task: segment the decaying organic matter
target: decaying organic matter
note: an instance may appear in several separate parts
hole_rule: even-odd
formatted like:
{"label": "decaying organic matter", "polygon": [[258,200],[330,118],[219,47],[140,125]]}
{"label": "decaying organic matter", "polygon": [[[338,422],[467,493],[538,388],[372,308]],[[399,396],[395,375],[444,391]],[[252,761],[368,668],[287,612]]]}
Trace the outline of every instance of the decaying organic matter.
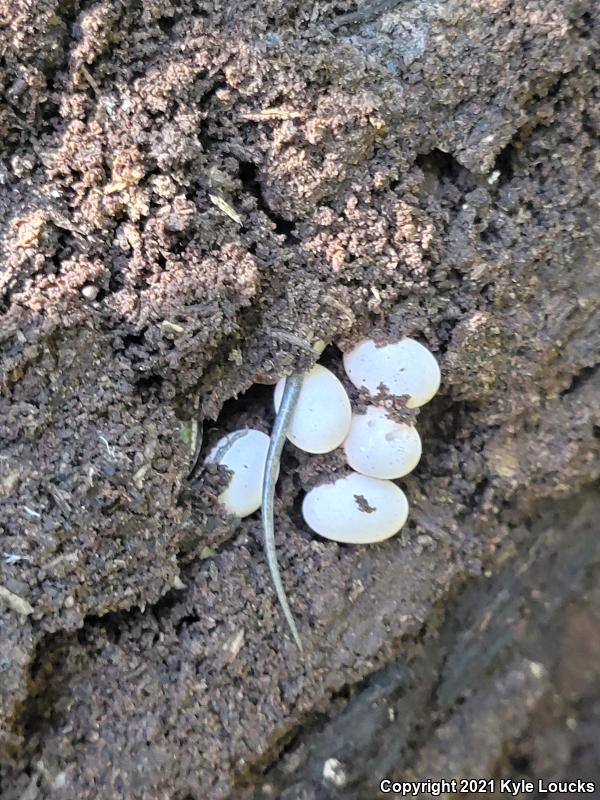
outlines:
{"label": "decaying organic matter", "polygon": [[[593,0],[419,0],[374,4],[365,17],[357,0],[297,0],[4,1],[3,5],[0,123],[0,626],[0,787],[3,800],[284,798],[377,797],[377,778],[461,774],[560,776],[599,774],[598,525],[600,461],[600,265],[598,237],[598,10]],[[190,453],[203,430],[202,456],[222,434],[245,426],[268,432],[271,385],[284,375],[311,368],[315,355],[298,342],[327,342],[320,362],[335,372],[341,352],[366,336],[378,340],[408,336],[428,342],[441,361],[443,388],[418,416],[424,458],[402,485],[411,501],[411,518],[398,537],[361,550],[314,538],[302,523],[298,500],[318,477],[344,469],[338,453],[316,456],[285,448],[276,500],[278,552],[284,584],[303,636],[303,660],[285,632],[270,584],[256,515],[234,525],[218,512],[219,475],[190,479]]]}

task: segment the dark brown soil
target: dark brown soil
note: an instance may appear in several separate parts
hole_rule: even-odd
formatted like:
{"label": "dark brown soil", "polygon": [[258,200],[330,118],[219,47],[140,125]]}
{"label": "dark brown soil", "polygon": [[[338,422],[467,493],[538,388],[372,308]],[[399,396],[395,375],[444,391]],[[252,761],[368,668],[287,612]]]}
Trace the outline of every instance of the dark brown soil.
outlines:
{"label": "dark brown soil", "polygon": [[[596,69],[598,13],[593,0],[404,0],[395,4],[331,0],[296,2],[4,0],[0,76],[0,498],[0,796],[9,800],[118,798],[141,800],[377,798],[380,778],[528,776],[554,778],[600,776],[600,598],[598,590],[600,495],[600,262],[598,198],[600,103]],[[288,446],[283,458],[277,507],[277,536],[284,579],[307,651],[303,660],[295,650],[271,589],[256,516],[235,524],[219,515],[214,499],[223,475],[189,470],[221,433],[249,423],[267,431],[272,421],[272,382],[313,359],[305,343],[327,342],[322,362],[339,371],[340,350],[366,333],[380,339],[411,334],[429,345],[443,366],[442,391],[419,415],[425,457],[403,484],[412,508],[403,534],[379,546],[358,549],[318,540],[302,523],[298,505],[305,489],[345,468],[338,454],[314,458]],[[335,785],[323,763],[338,759]]]}

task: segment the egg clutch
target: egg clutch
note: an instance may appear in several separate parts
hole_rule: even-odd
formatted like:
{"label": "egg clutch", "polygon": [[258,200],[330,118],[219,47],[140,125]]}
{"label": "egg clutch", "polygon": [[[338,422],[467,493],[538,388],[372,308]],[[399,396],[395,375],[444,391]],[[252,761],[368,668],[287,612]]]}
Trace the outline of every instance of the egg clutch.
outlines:
{"label": "egg clutch", "polygon": [[[414,339],[406,338],[381,346],[370,340],[364,340],[343,356],[344,369],[350,381],[372,399],[372,404],[353,412],[347,392],[337,377],[319,363],[305,373],[300,393],[287,433],[288,439],[297,447],[309,453],[324,454],[342,446],[351,473],[345,476],[314,487],[303,497],[302,514],[309,527],[319,535],[338,542],[364,544],[382,541],[396,534],[407,520],[409,507],[405,494],[393,481],[406,475],[417,466],[422,452],[421,440],[415,426],[397,421],[377,402],[383,388],[387,396],[406,398],[406,408],[417,408],[428,402],[438,391],[441,377],[438,363],[430,351]],[[230,481],[218,498],[227,513],[243,518],[259,509],[269,441],[267,434],[254,429],[245,429],[230,433],[218,441],[205,461],[226,467],[231,473]],[[274,403],[276,412],[281,402],[285,382],[283,378],[275,387]]]}

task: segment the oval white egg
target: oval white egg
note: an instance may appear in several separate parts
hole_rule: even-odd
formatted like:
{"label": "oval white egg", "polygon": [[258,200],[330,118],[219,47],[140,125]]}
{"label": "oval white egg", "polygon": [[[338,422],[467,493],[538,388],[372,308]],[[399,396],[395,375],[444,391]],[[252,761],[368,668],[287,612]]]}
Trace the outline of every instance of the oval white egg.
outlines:
{"label": "oval white egg", "polygon": [[266,460],[270,439],[265,433],[254,429],[245,429],[230,433],[220,439],[211,450],[206,459],[206,463],[213,463],[227,467],[233,474],[226,489],[219,496],[219,501],[228,513],[241,518],[249,515],[260,509],[262,498],[262,489]]}
{"label": "oval white egg", "polygon": [[323,537],[339,542],[354,544],[366,544],[382,541],[396,534],[403,527],[408,515],[408,502],[402,490],[390,481],[372,478],[355,472],[335,482],[315,487],[306,494],[302,506],[303,517],[311,529]]}
{"label": "oval white egg", "polygon": [[[307,452],[317,454],[327,453],[341,445],[349,432],[351,421],[351,407],[347,393],[340,381],[331,371],[320,365],[316,365],[305,374],[301,391],[289,427],[287,436],[296,446]],[[279,410],[285,382],[284,378],[276,384],[274,397],[275,409]]]}
{"label": "oval white egg", "polygon": [[344,444],[344,448],[349,466],[361,474],[380,479],[391,479],[403,477],[413,470],[419,462],[422,451],[421,439],[415,427],[410,425],[398,423],[389,417],[385,409],[370,405],[364,414],[354,414],[349,434]]}
{"label": "oval white egg", "polygon": [[441,378],[439,366],[433,354],[425,347],[414,339],[405,338],[397,342],[379,347],[371,340],[363,340],[353,349],[343,356],[344,369],[352,382],[358,388],[364,387],[372,394],[376,394],[380,384],[384,384],[393,396],[410,395],[406,405],[410,408],[419,407],[430,401],[439,389]]}

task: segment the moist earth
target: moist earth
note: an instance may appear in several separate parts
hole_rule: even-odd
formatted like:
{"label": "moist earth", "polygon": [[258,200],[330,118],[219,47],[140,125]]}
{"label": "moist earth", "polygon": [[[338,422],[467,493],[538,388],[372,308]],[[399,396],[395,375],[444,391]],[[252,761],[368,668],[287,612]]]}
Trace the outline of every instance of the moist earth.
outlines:
{"label": "moist earth", "polygon": [[[377,797],[379,779],[513,776],[554,779],[600,775],[600,599],[598,584],[600,489],[600,250],[598,238],[598,10],[592,0],[408,0],[393,2],[101,2],[4,0],[0,76],[0,372],[0,794],[7,800],[122,798],[133,800]],[[402,481],[412,510],[402,534],[380,545],[359,549],[318,539],[304,526],[299,508],[305,490],[345,470],[338,452],[320,458],[286,447],[278,489],[276,531],[282,574],[307,652],[301,657],[290,638],[270,584],[256,515],[236,523],[221,513],[215,499],[226,475],[201,468],[205,452],[223,433],[247,425],[269,432],[273,419],[271,383],[314,362],[311,344],[326,342],[321,362],[340,374],[341,352],[366,334],[381,342],[409,334],[427,344],[441,362],[441,393],[417,417],[425,451],[417,471]]]}

